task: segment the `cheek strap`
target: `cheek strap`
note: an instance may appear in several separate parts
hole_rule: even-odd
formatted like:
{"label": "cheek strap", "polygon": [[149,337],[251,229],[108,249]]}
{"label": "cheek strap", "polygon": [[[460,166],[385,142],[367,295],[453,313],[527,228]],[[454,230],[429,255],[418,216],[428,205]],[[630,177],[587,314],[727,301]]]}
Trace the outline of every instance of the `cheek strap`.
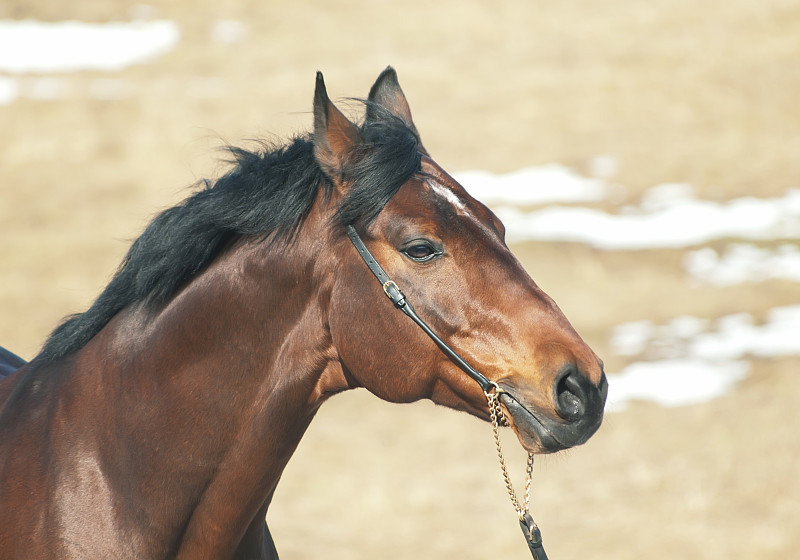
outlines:
{"label": "cheek strap", "polygon": [[493,391],[501,392],[497,384],[487,378],[481,373],[476,370],[461,357],[430,328],[417,314],[398,286],[383,269],[366,246],[352,225],[347,225],[347,235],[367,266],[382,286],[385,293],[397,309],[399,309],[410,318],[429,336],[445,355],[476,381],[484,392]]}

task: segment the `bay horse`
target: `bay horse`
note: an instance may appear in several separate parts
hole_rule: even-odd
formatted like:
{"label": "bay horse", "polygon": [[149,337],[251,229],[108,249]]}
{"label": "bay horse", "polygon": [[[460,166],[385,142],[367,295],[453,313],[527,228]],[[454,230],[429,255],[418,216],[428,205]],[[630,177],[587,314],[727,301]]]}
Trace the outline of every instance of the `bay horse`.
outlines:
{"label": "bay horse", "polygon": [[514,401],[504,401],[504,413],[526,451],[552,453],[585,442],[601,424],[607,386],[601,361],[579,336],[553,301],[537,286],[505,245],[503,224],[438,165],[423,146],[394,70],[389,66],[371,87],[360,124],[353,123],[329,99],[321,73],[317,75],[313,107],[313,131],[279,146],[250,151],[233,147],[233,168],[216,181],[206,181],[182,203],[159,214],[132,245],[114,277],[87,311],[65,319],[28,365],[11,354],[3,362],[11,374],[0,382],[0,558],[262,559],[278,557],[264,518],[282,472],[321,403],[336,393],[362,386],[385,401],[406,402],[424,399],[486,419],[490,416],[484,392],[459,366],[390,303],[348,237],[352,230],[415,304],[418,312],[447,343]]}

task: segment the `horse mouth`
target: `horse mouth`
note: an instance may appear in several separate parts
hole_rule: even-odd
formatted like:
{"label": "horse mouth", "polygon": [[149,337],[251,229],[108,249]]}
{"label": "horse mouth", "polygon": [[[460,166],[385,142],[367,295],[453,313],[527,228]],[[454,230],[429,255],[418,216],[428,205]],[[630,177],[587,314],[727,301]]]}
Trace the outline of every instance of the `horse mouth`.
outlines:
{"label": "horse mouth", "polygon": [[508,392],[501,392],[499,396],[501,402],[505,408],[507,420],[525,449],[531,453],[554,453],[570,446],[562,444],[542,422],[537,416],[530,411]]}
{"label": "horse mouth", "polygon": [[555,453],[584,443],[596,432],[602,422],[605,394],[598,406],[587,414],[574,421],[556,420],[536,411],[534,407],[527,405],[509,389],[502,389],[499,393],[499,399],[505,409],[507,419],[522,445],[529,453],[542,454]]}

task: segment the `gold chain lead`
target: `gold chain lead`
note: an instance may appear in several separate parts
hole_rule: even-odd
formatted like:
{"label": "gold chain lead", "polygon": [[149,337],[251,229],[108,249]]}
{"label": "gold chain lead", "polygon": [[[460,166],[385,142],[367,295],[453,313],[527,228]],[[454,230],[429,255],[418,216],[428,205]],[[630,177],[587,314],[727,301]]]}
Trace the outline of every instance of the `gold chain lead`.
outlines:
{"label": "gold chain lead", "polygon": [[524,496],[523,506],[520,506],[518,499],[509,475],[501,445],[499,430],[500,425],[508,425],[507,421],[502,411],[496,391],[497,390],[485,391],[489,407],[494,437],[498,456],[504,481],[512,504],[520,520],[523,520],[525,514],[529,513],[530,501],[530,494],[534,457],[532,453],[528,453],[526,471],[525,493]]}

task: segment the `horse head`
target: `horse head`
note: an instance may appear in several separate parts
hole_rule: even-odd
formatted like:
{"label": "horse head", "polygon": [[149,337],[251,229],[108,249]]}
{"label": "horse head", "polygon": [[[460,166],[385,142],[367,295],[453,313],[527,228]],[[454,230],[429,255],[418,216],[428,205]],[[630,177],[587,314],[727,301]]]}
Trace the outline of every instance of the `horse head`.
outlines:
{"label": "horse head", "polygon": [[[489,415],[485,393],[410,320],[394,308],[344,234],[343,226],[354,225],[373,255],[414,305],[419,315],[461,356],[511,398],[502,399],[505,415],[526,451],[537,453],[555,452],[585,442],[601,425],[607,388],[602,362],[577,333],[553,300],[536,284],[505,244],[503,225],[494,213],[474,198],[434,160],[423,147],[407,101],[393,69],[387,68],[374,84],[368,96],[365,123],[358,128],[329,100],[322,77],[318,74],[314,105],[314,156],[332,185],[332,219],[338,263],[328,306],[330,332],[349,386],[363,386],[380,398],[397,403],[424,399],[486,419]],[[346,210],[356,197],[373,196],[366,186],[353,181],[348,170],[374,164],[376,144],[369,136],[399,122],[407,133],[401,143],[414,153],[414,168],[406,180],[380,202],[375,216],[353,218]],[[383,157],[382,165],[393,165]]]}

